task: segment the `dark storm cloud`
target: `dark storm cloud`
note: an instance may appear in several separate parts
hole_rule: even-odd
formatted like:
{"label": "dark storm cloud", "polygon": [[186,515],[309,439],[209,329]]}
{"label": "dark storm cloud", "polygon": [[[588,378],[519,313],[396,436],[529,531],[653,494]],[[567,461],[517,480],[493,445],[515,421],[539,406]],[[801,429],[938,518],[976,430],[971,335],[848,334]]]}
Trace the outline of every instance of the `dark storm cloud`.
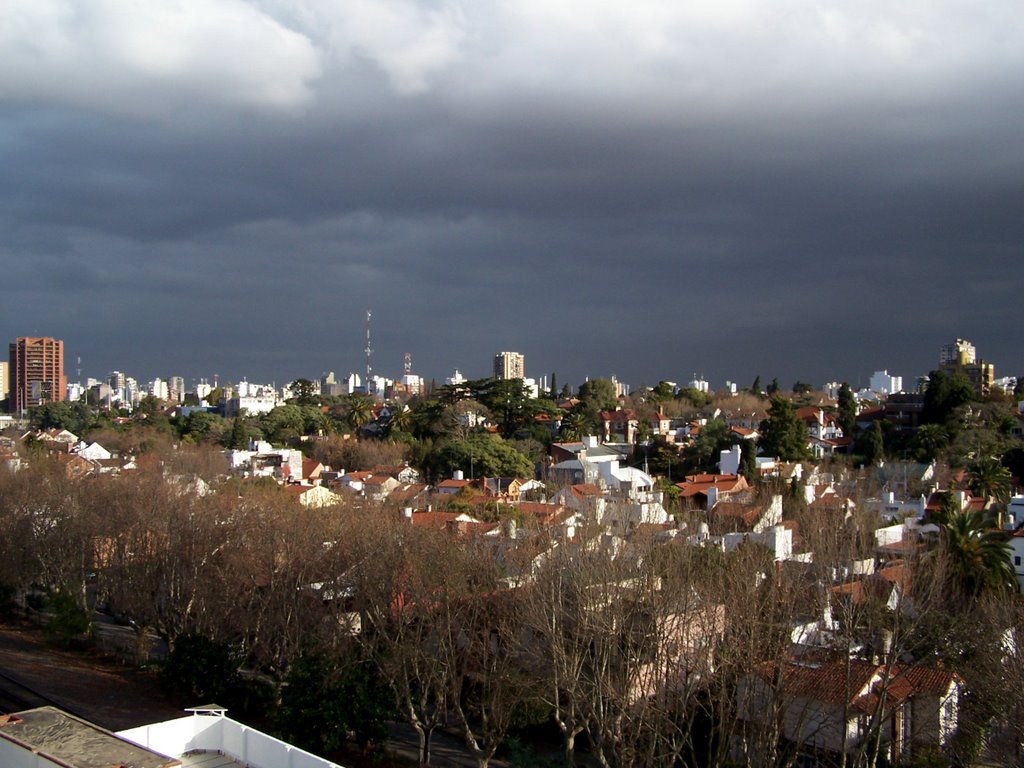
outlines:
{"label": "dark storm cloud", "polygon": [[[528,373],[567,381],[612,374],[635,384],[702,373],[712,380],[863,378],[882,366],[910,378],[934,364],[938,346],[956,336],[970,337],[1003,374],[1024,368],[1011,320],[1022,275],[1024,142],[1021,137],[1020,26],[1005,4],[965,19],[942,3],[841,13],[806,2],[785,3],[804,23],[790,29],[755,5],[641,3],[630,15],[610,7],[518,3],[490,8],[383,0],[332,4],[185,3],[157,37],[148,2],[107,34],[102,9],[72,45],[47,47],[58,6],[33,5],[44,63],[26,85],[0,77],[0,258],[15,289],[0,314],[9,336],[36,331],[62,336],[96,376],[114,367],[148,377],[173,373],[275,379],[361,369],[365,310],[374,309],[375,369],[397,376],[406,350],[425,376],[484,375],[495,350],[526,352]],[[233,44],[222,54],[203,45],[227,19],[259,45]],[[102,90],[61,86],[93,52]],[[0,65],[26,69],[0,35]],[[29,332],[20,325],[27,313],[40,319]]]}

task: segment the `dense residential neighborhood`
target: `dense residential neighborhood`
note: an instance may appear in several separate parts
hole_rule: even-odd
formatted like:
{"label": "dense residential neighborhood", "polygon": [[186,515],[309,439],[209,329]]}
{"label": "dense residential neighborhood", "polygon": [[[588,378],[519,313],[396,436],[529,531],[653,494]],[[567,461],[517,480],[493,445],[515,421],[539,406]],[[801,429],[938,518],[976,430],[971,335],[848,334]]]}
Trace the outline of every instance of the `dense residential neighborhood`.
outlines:
{"label": "dense residential neighborhood", "polygon": [[[165,684],[197,703],[215,701],[301,748],[331,757],[382,748],[389,720],[407,723],[419,734],[419,764],[429,764],[434,732],[457,733],[478,765],[519,754],[520,763],[619,766],[861,766],[1018,765],[1024,748],[1024,667],[1020,594],[1024,586],[1024,430],[1018,381],[1000,379],[962,338],[941,348],[935,369],[914,387],[881,370],[861,392],[844,383],[711,387],[701,379],[631,389],[612,377],[556,389],[555,378],[526,379],[523,354],[499,352],[491,378],[429,383],[416,376],[297,379],[286,386],[200,382],[191,392],[177,375],[144,388],[117,371],[102,382],[68,384],[59,363],[61,341],[18,339],[5,378],[12,407],[0,440],[0,609],[4,621],[38,620],[57,643],[105,645],[103,650],[137,666],[160,658]],[[112,643],[93,629],[100,616],[132,628],[130,642]]]}

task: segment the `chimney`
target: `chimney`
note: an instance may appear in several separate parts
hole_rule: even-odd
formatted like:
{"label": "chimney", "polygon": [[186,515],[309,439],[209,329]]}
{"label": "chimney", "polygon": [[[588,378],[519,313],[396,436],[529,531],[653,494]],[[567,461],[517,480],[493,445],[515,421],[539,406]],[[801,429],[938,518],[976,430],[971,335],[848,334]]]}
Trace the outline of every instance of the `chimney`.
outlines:
{"label": "chimney", "polygon": [[453,470],[453,479],[459,481],[464,480],[464,474],[462,470]]}
{"label": "chimney", "polygon": [[718,490],[716,486],[711,486],[707,492],[707,505],[706,507],[707,511],[711,511],[717,502],[718,500]]}
{"label": "chimney", "polygon": [[413,518],[413,507],[404,507],[403,510],[403,516],[406,521],[411,523]]}

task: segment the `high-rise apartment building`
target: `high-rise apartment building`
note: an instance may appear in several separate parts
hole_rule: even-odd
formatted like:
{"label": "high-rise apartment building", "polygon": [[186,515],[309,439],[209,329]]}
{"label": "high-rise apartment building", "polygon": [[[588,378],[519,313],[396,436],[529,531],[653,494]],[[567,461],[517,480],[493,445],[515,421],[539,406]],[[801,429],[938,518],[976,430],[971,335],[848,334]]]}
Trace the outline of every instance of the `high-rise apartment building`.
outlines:
{"label": "high-rise apartment building", "polygon": [[991,391],[994,380],[994,365],[977,357],[976,349],[974,345],[963,339],[957,338],[954,342],[943,346],[940,351],[940,364],[939,369],[949,374],[960,372],[966,375],[976,392],[980,395],[985,396]]}
{"label": "high-rise apartment building", "polygon": [[495,379],[521,379],[525,378],[524,355],[516,352],[503,351],[496,354],[494,358],[494,365],[493,374]]}
{"label": "high-rise apartment building", "polygon": [[956,365],[965,365],[975,363],[977,359],[975,346],[967,340],[957,338],[954,342],[942,346],[940,350],[940,367],[951,364]]}
{"label": "high-rise apartment building", "polygon": [[9,345],[9,395],[10,411],[20,414],[29,408],[48,402],[66,400],[67,381],[63,367],[63,342],[49,337],[20,337]]}

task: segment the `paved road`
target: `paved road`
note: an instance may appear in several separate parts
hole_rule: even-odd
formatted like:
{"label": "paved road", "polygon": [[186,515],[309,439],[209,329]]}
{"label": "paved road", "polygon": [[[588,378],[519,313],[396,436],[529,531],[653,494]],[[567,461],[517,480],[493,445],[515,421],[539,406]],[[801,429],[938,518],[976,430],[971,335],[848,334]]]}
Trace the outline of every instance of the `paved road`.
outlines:
{"label": "paved road", "polygon": [[[82,653],[60,650],[48,644],[38,629],[11,625],[0,625],[0,673],[29,688],[56,705],[110,730],[119,730],[182,716],[182,705],[163,694],[153,676]],[[24,691],[12,690],[13,697],[24,699]]]}
{"label": "paved road", "polygon": [[[153,675],[119,665],[86,653],[58,649],[48,643],[38,628],[16,625],[0,625],[0,713],[48,705],[57,706],[109,730],[115,731],[183,716],[182,704],[171,699],[160,688]],[[466,749],[460,738],[444,732],[435,732],[432,742],[432,765],[436,768],[475,767],[476,763]],[[411,725],[396,723],[389,727],[387,750],[415,766],[418,753],[418,737]],[[493,760],[490,765],[500,768],[507,766],[503,761]]]}
{"label": "paved road", "polygon": [[[431,765],[435,768],[475,767],[477,763],[467,750],[461,738],[443,731],[435,731],[431,743]],[[391,723],[389,727],[388,750],[410,761],[415,765],[418,758],[419,739],[415,730],[411,725],[404,723]],[[504,768],[508,765],[503,761],[495,759],[489,763],[495,768]]]}

